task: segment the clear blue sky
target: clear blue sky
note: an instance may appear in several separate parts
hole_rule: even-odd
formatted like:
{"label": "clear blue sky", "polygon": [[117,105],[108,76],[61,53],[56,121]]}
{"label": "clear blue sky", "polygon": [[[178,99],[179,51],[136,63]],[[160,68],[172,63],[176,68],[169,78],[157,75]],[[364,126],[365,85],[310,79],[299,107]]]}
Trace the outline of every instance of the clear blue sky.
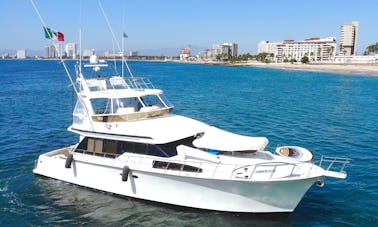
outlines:
{"label": "clear blue sky", "polygon": [[[194,47],[209,48],[215,43],[234,42],[239,44],[239,53],[256,53],[258,44],[261,40],[280,41],[287,39],[302,40],[309,37],[324,37],[335,36],[339,42],[341,24],[356,21],[360,23],[358,38],[358,52],[362,53],[368,45],[378,42],[378,1],[372,0],[318,0],[314,1],[292,0],[184,0],[103,0],[102,4],[117,35],[125,31],[129,37],[126,42],[126,50],[149,50],[153,52],[165,48],[178,51],[189,44]],[[93,48],[97,50],[113,49],[113,43],[104,18],[101,13],[97,0],[82,0],[82,17],[80,17],[80,0],[35,0],[43,18],[48,26],[64,33],[66,42],[78,42],[80,23],[83,31],[83,48]],[[0,22],[1,28],[0,49],[15,49],[42,50],[49,42],[45,40],[41,24],[29,0],[1,0],[0,5]]]}

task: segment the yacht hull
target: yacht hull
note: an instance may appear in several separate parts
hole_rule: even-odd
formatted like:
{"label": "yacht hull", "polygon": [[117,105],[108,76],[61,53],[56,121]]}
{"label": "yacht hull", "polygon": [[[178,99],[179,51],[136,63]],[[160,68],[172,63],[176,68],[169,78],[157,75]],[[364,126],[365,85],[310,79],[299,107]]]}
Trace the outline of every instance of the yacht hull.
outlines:
{"label": "yacht hull", "polygon": [[130,170],[127,181],[122,180],[122,168],[99,164],[74,160],[71,165],[71,168],[66,168],[66,158],[58,155],[49,155],[43,154],[39,158],[33,171],[36,174],[82,186],[116,194],[146,200],[187,207],[211,210],[233,212],[263,213],[286,212],[292,212],[296,207],[309,188],[316,182],[316,178],[310,178],[286,181],[268,181],[224,180],[182,176],[168,174],[134,170]]}

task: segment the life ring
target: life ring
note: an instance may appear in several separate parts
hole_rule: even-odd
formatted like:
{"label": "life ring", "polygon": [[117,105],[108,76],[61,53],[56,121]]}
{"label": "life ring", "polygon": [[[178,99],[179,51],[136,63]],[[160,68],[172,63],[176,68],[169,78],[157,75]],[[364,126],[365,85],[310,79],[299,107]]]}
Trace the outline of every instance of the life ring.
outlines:
{"label": "life ring", "polygon": [[71,166],[73,159],[73,154],[68,154],[66,160],[65,164],[65,168],[71,168]]}
{"label": "life ring", "polygon": [[122,181],[126,182],[128,179],[129,174],[130,170],[128,166],[124,166],[122,172]]}

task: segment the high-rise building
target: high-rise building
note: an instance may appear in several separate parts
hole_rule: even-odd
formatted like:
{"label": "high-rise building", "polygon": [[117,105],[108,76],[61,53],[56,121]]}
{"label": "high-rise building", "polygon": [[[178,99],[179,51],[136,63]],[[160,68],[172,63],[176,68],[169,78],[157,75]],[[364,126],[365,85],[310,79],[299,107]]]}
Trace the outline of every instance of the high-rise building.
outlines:
{"label": "high-rise building", "polygon": [[276,42],[262,41],[258,44],[258,54],[261,53],[265,53],[276,54],[277,52],[277,45],[281,43]]}
{"label": "high-rise building", "polygon": [[357,53],[357,47],[358,27],[358,22],[355,21],[349,24],[345,24],[341,25],[340,43],[339,48],[339,55],[349,56],[356,55]]}
{"label": "high-rise building", "polygon": [[62,44],[58,43],[60,44],[54,44],[49,46],[45,46],[44,53],[44,57],[47,58],[58,58],[62,56],[63,58],[62,51]]}
{"label": "high-rise building", "polygon": [[58,58],[63,57],[63,45],[60,43],[56,43],[54,44],[56,55],[55,57]]}
{"label": "high-rise building", "polygon": [[26,50],[24,49],[22,50],[18,50],[17,53],[17,59],[25,59],[26,57]]}
{"label": "high-rise building", "polygon": [[65,45],[65,49],[66,57],[69,58],[76,59],[77,51],[77,44],[75,43],[68,43]]}
{"label": "high-rise building", "polygon": [[239,56],[238,55],[238,44],[234,43],[226,43],[222,45],[226,45],[229,46],[230,51],[230,55],[233,57]]}
{"label": "high-rise building", "polygon": [[51,46],[45,46],[44,53],[44,57],[47,58],[56,58],[57,56],[56,51],[54,45],[49,45]]}

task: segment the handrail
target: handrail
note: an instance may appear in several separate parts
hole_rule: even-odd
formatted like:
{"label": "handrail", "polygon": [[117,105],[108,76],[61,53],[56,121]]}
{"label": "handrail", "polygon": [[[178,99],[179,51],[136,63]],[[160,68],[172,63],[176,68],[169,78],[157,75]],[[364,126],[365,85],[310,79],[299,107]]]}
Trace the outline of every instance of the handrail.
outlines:
{"label": "handrail", "polygon": [[[88,157],[92,157],[89,159],[83,159],[80,161],[84,161],[98,164],[99,163],[103,164],[105,162],[101,159],[114,159],[111,165],[112,167],[121,168],[126,165],[130,167],[130,169],[137,170],[150,170],[155,168],[152,167],[154,161],[159,161],[171,163],[176,163],[184,165],[188,165],[202,169],[201,175],[199,171],[194,172],[179,170],[170,171],[169,169],[155,169],[156,170],[163,170],[164,174],[180,175],[205,178],[216,179],[251,180],[266,180],[286,178],[297,178],[301,176],[310,176],[312,171],[312,166],[303,171],[299,174],[295,174],[295,169],[301,166],[309,165],[311,163],[297,163],[275,162],[267,162],[249,165],[228,164],[216,163],[209,163],[209,165],[204,166],[204,162],[181,160],[177,160],[169,158],[165,158],[156,156],[148,157],[142,157],[135,155],[124,156],[126,160],[121,160],[117,159],[122,155],[116,154],[112,154],[91,152],[80,149],[75,149],[80,152],[75,152],[75,157]],[[247,178],[243,177],[238,177],[235,173],[236,171],[247,168],[249,172]]]}
{"label": "handrail", "polygon": [[[321,157],[319,161],[319,167],[320,167],[328,171],[333,170],[331,171],[337,172],[344,173],[344,170],[347,164],[348,164],[353,160],[349,158],[340,157],[336,157],[328,156],[321,155]],[[329,165],[325,167],[327,168],[323,168],[323,164],[327,165],[327,164]]]}
{"label": "handrail", "polygon": [[[344,168],[353,159],[340,157],[321,156],[320,159],[312,163],[307,162],[301,163],[273,162],[267,162],[248,165],[213,163],[205,163],[197,161],[178,160],[173,157],[169,158],[154,156],[149,157],[130,154],[126,156],[122,159],[120,154],[98,153],[76,148],[75,157],[91,157],[82,159],[81,161],[105,165],[104,159],[113,159],[111,166],[117,168],[121,168],[127,164],[133,170],[150,170],[154,169],[158,171],[165,170],[161,173],[175,175],[217,179],[248,180],[252,181],[255,180],[266,180],[288,178],[310,177],[316,170],[315,166],[318,166],[326,171],[345,173]],[[182,169],[178,170],[170,171],[170,169],[157,169],[153,168],[154,161],[168,162],[168,164],[173,163],[192,166],[198,168],[197,172],[186,171]],[[299,172],[295,171],[297,170],[302,170]]]}

